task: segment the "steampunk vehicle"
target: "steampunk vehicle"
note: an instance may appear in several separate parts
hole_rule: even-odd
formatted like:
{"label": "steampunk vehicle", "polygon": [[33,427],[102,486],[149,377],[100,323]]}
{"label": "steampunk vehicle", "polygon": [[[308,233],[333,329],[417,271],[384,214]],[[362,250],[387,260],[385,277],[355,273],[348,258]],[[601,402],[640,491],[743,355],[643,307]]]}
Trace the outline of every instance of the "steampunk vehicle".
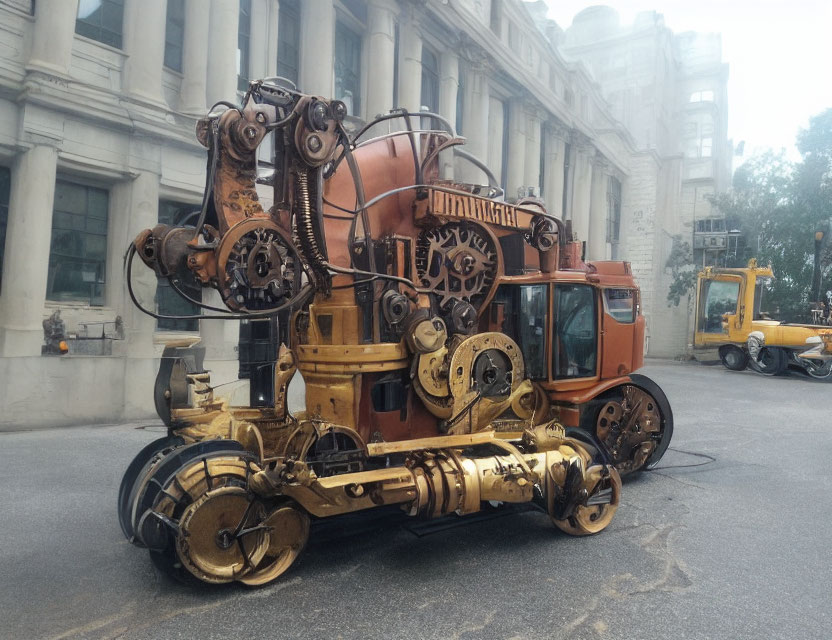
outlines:
{"label": "steampunk vehicle", "polygon": [[[300,93],[281,80],[252,82],[241,107],[229,104],[198,122],[197,137],[208,150],[208,175],[202,211],[195,227],[158,226],[140,233],[127,254],[128,285],[133,302],[141,307],[130,285],[134,255],[191,300],[180,284],[189,277],[218,290],[227,308],[211,307],[198,318],[272,319],[280,346],[266,376],[251,376],[252,403],[242,408],[215,394],[198,345],[168,344],[157,381],[156,406],[170,433],[141,451],[125,473],[118,499],[119,520],[126,536],[168,572],[213,583],[236,581],[257,586],[275,579],[290,567],[308,540],[311,520],[397,504],[409,515],[427,518],[475,513],[486,503],[532,503],[550,515],[555,526],[572,535],[597,534],[609,524],[620,502],[621,475],[645,469],[663,456],[672,435],[672,414],[665,395],[653,381],[634,373],[643,363],[644,319],[639,310],[639,291],[627,262],[584,263],[567,226],[533,198],[508,204],[489,169],[458,147],[464,142],[438,114],[394,111],[349,134],[344,103]],[[452,152],[482,169],[491,184],[475,185],[440,178],[441,158]],[[297,370],[305,383],[305,412],[289,413],[286,392]],[[258,174],[258,145],[270,139],[273,162]],[[264,211],[256,189],[257,182],[272,186],[273,206]],[[365,139],[367,132],[381,123],[393,124],[386,133]],[[413,123],[429,122],[436,127],[414,128]]]}
{"label": "steampunk vehicle", "polygon": [[832,327],[823,325],[783,323],[769,318],[761,308],[766,286],[774,277],[771,267],[760,267],[753,258],[745,268],[707,268],[698,274],[697,285],[694,349],[702,350],[718,348],[719,357],[724,366],[731,370],[743,370],[748,367],[765,375],[779,375],[785,373],[790,364],[798,367],[814,378],[832,381]]}

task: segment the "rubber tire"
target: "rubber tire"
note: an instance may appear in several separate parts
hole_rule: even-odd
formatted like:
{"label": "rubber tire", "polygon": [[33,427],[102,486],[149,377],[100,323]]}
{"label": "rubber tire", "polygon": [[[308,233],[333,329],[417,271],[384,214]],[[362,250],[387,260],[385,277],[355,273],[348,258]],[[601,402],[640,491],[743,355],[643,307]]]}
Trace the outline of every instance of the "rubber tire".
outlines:
{"label": "rubber tire", "polygon": [[144,466],[131,491],[127,502],[130,526],[134,536],[132,543],[137,546],[144,547],[144,543],[138,537],[137,527],[144,512],[152,507],[156,497],[181,467],[197,458],[219,453],[226,453],[237,454],[244,451],[242,445],[238,441],[227,439],[217,439],[215,440],[205,440],[176,448],[165,455],[154,469],[151,477],[145,479],[148,469]]}
{"label": "rubber tire", "polygon": [[746,369],[748,365],[750,357],[746,351],[734,345],[724,345],[719,348],[719,354],[721,362],[726,369],[734,371],[741,371]]}
{"label": "rubber tire", "polygon": [[[640,468],[625,473],[619,470],[622,477],[640,472],[650,468],[658,463],[666,451],[672,438],[674,421],[669,401],[661,388],[649,377],[639,374],[630,374],[630,382],[622,384],[630,384],[642,389],[651,395],[656,402],[661,416],[662,432],[661,439],[651,455]],[[595,430],[599,411],[606,403],[607,399],[615,394],[617,387],[613,387],[588,402],[587,407],[581,418],[580,427],[566,429],[566,435],[584,442],[592,443],[599,455],[593,458],[598,462],[609,463],[611,458],[605,446],[596,439]]]}
{"label": "rubber tire", "polygon": [[630,378],[636,385],[651,394],[656,401],[662,418],[662,435],[658,445],[654,451],[642,467],[635,471],[642,471],[655,467],[667,450],[672,439],[674,423],[673,413],[668,399],[660,386],[651,379],[646,376],[638,374],[631,374]]}
{"label": "rubber tire", "polygon": [[832,382],[832,367],[830,367],[829,372],[824,375],[818,375],[817,373],[813,373],[814,369],[809,366],[804,366],[803,369],[807,374],[810,377],[814,379],[823,381]]}
{"label": "rubber tire", "polygon": [[184,440],[179,436],[166,436],[153,441],[144,447],[134,458],[128,467],[123,476],[119,489],[117,507],[120,526],[126,538],[130,541],[134,536],[133,526],[130,518],[129,499],[140,473],[146,465],[157,453],[169,448],[184,445]]}
{"label": "rubber tire", "polygon": [[776,347],[767,347],[763,346],[760,352],[761,359],[766,358],[769,360],[763,364],[750,358],[750,362],[755,371],[767,376],[774,376],[781,375],[787,371],[788,365],[788,354],[784,349]]}

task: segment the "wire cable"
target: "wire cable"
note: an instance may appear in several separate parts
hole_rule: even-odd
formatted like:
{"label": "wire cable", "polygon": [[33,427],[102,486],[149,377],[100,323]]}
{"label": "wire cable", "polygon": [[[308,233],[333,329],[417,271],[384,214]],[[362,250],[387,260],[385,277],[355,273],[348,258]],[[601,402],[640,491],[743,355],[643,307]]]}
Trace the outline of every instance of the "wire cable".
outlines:
{"label": "wire cable", "polygon": [[273,317],[282,311],[303,305],[315,291],[314,287],[308,283],[302,287],[296,296],[273,309],[264,312],[236,313],[230,312],[226,315],[208,315],[200,314],[178,315],[164,315],[153,312],[143,306],[138,300],[132,287],[132,265],[136,250],[135,244],[131,243],[125,258],[126,266],[126,276],[128,293],[135,306],[143,313],[156,319],[185,320],[233,320],[237,319],[244,320]]}
{"label": "wire cable", "polygon": [[704,466],[711,464],[717,461],[716,457],[707,454],[682,450],[668,447],[668,450],[680,453],[687,455],[705,459],[705,461],[703,462],[691,464],[671,465],[660,466],[647,469],[645,471],[656,471],[665,469],[690,468]]}

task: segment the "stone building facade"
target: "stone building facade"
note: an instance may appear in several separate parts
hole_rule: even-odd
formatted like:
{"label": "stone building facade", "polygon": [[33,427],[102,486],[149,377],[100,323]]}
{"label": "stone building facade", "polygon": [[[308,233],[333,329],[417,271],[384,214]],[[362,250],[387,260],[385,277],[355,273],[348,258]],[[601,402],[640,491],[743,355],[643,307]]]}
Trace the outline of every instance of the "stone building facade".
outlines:
{"label": "stone building facade", "polygon": [[[643,290],[643,310],[648,319],[651,353],[671,355],[684,349],[688,337],[670,333],[678,320],[665,310],[663,260],[675,235],[690,230],[701,187],[720,188],[716,160],[710,178],[684,156],[692,121],[703,129],[712,116],[712,157],[724,152],[724,70],[716,48],[703,57],[698,40],[674,35],[655,18],[649,26],[652,49],[640,48],[641,26],[611,37],[595,28],[597,14],[584,15],[565,33],[542,17],[541,4],[510,0],[36,0],[0,0],[0,383],[0,428],[142,418],[152,414],[152,385],[164,341],[188,334],[205,338],[207,363],[217,382],[236,379],[238,326],[234,322],[158,321],[138,313],[127,298],[123,262],[125,248],[138,231],[162,221],[182,221],[200,204],[205,174],[205,153],[193,137],[195,122],[215,102],[240,96],[248,79],[278,75],[290,78],[304,91],[343,99],[354,117],[366,120],[395,106],[440,112],[468,141],[467,150],[487,162],[512,200],[523,193],[542,196],[552,212],[570,220],[590,259],[618,258],[631,261]],[[133,276],[139,298],[165,311],[188,312],[144,268]],[[42,356],[43,320],[59,309],[71,339],[68,356]],[[722,102],[716,112],[681,100],[685,92],[713,90]],[[632,48],[632,69],[609,72],[607,65],[621,65],[619,56],[601,54],[606,47]],[[483,178],[472,165],[447,165],[445,172],[473,182]],[[651,79],[647,56],[665,60],[666,70]],[[655,94],[649,110],[639,100],[649,85]],[[723,84],[709,90],[708,73]]]}
{"label": "stone building facade", "polygon": [[712,211],[707,197],[730,187],[733,147],[727,136],[727,93],[728,65],[721,61],[721,35],[690,32],[675,34],[665,25],[663,17],[654,11],[638,13],[632,25],[622,25],[614,8],[595,5],[578,14],[567,32],[552,35],[566,56],[586,64],[597,81],[614,117],[632,134],[637,151],[625,199],[630,216],[625,243],[643,291],[650,324],[650,354],[670,357],[685,352],[692,337],[692,299],[684,298],[676,308],[666,304],[671,275],[665,265],[675,242],[689,242],[698,266],[717,264],[728,247],[726,228],[717,211]]}

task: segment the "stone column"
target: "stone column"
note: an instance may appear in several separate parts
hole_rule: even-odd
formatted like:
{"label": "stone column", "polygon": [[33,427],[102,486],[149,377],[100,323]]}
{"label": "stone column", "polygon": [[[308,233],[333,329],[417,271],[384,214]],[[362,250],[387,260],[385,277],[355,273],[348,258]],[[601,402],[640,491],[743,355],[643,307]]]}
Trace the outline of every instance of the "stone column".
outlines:
{"label": "stone column", "polygon": [[[154,227],[158,222],[159,184],[159,174],[143,170],[132,181],[120,184],[114,188],[116,201],[124,201],[118,190],[129,189],[129,209],[127,235],[130,240],[134,239],[140,231]],[[125,310],[125,333],[127,340],[127,357],[147,357],[152,354],[153,335],[157,320],[139,311],[132,303]],[[147,308],[154,309],[157,284],[157,278],[153,271],[134,261],[132,280],[133,289],[138,299]]]}
{"label": "stone column", "polygon": [[560,125],[549,123],[546,128],[545,157],[545,169],[543,195],[548,211],[554,215],[563,218],[564,163],[565,159],[565,140],[568,133],[566,129]]}
{"label": "stone column", "polygon": [[[154,345],[153,339],[157,320],[139,311],[131,302],[125,305],[123,318],[126,338],[125,387],[125,418],[146,416],[148,412],[148,402],[153,396],[153,389],[161,347]],[[112,194],[117,202],[129,201],[127,232],[128,238],[133,239],[141,230],[154,227],[158,220],[158,208],[160,175],[150,171],[141,171],[132,181],[120,183],[113,188]],[[155,309],[155,298],[157,286],[157,278],[153,271],[144,267],[139,261],[134,261],[132,284],[137,299],[147,308]]]}
{"label": "stone column", "polygon": [[[419,111],[421,106],[422,42],[417,23],[412,21],[401,25],[400,30],[400,64],[398,80],[399,84],[398,91],[399,107],[403,107],[413,112]],[[419,123],[414,121],[414,127],[418,127]]]}
{"label": "stone column", "polygon": [[200,116],[205,116],[207,110],[206,101],[206,89],[208,62],[210,18],[210,11],[206,9],[206,3],[202,0],[186,0],[183,52],[183,78],[180,91],[179,110],[185,113]]}
{"label": "stone column", "polygon": [[[452,127],[456,126],[457,96],[459,88],[459,61],[456,54],[447,50],[442,52],[440,60],[439,114],[449,121]],[[444,179],[453,179],[454,175],[453,156],[453,150],[441,153],[440,175]],[[440,128],[439,122],[430,122],[429,127]]]}
{"label": "stone column", "polygon": [[60,75],[68,75],[75,32],[75,25],[78,9],[78,0],[39,0],[35,4],[35,19],[33,27],[32,41],[27,70],[37,70]]}
{"label": "stone column", "polygon": [[524,105],[521,99],[516,99],[509,102],[509,124],[508,157],[506,187],[506,199],[510,201],[516,200],[518,196],[518,190],[525,185],[526,137],[526,115]]}
{"label": "stone column", "polygon": [[[465,79],[463,102],[462,127],[462,134],[466,139],[464,150],[476,157],[484,163],[488,163],[489,117],[489,89],[487,77],[482,69],[472,69],[470,67]],[[486,184],[486,178],[482,171],[469,162],[463,161],[460,177],[463,181]],[[491,166],[491,170],[497,172],[499,181],[499,166]]]}
{"label": "stone column", "polygon": [[248,78],[252,80],[264,78],[268,75],[268,66],[270,27],[270,8],[271,0],[252,0],[251,5],[250,46]]}
{"label": "stone column", "polygon": [[395,55],[395,17],[389,3],[385,2],[371,1],[368,5],[368,29],[366,39],[368,54],[367,59],[372,63],[371,72],[367,74],[367,97],[366,114],[368,122],[376,115],[387,113],[393,106]]}
{"label": "stone column", "polygon": [[459,61],[457,55],[451,51],[447,50],[442,52],[440,59],[440,80],[439,103],[439,113],[449,121],[455,127],[457,104],[457,95],[459,87]]}
{"label": "stone column", "polygon": [[18,156],[12,170],[12,175],[0,305],[0,356],[8,357],[40,355],[43,342],[42,324],[47,285],[57,160],[57,149],[48,145],[38,145]]}
{"label": "stone column", "polygon": [[208,107],[221,100],[236,102],[237,78],[237,53],[239,14],[239,0],[211,0],[210,13],[208,59],[207,92],[207,103]]}
{"label": "stone column", "polygon": [[302,0],[300,20],[301,25],[300,52],[299,90],[304,93],[328,97],[332,96],[334,89],[334,68],[333,63],[334,53],[335,11],[332,0]]}
{"label": "stone column", "polygon": [[524,173],[524,185],[528,188],[533,188],[536,196],[540,197],[540,166],[541,144],[541,124],[540,120],[536,114],[527,114],[527,134]]}
{"label": "stone column", "polygon": [[504,144],[507,152],[507,140],[505,140],[505,120],[507,116],[508,104],[504,101],[497,97],[489,95],[487,99],[488,104],[487,115],[487,135],[485,139],[486,157],[481,159],[486,162],[489,169],[494,173],[499,185],[505,184],[506,168],[504,154]]}
{"label": "stone column", "polygon": [[594,156],[594,149],[589,144],[581,144],[577,149],[575,155],[575,165],[573,183],[572,209],[571,214],[573,232],[581,242],[588,243],[592,177],[592,160]]}
{"label": "stone column", "polygon": [[607,260],[607,243],[606,239],[607,217],[607,196],[608,164],[599,158],[593,166],[589,226],[589,235],[587,247],[587,257],[591,260]]}
{"label": "stone column", "polygon": [[267,40],[266,44],[267,52],[267,57],[264,77],[273,77],[277,75],[278,40],[279,30],[279,0],[268,0],[268,19],[269,23]]}
{"label": "stone column", "polygon": [[163,103],[162,82],[162,75],[164,56],[167,0],[127,0],[124,9],[124,50],[127,55],[124,65],[122,86],[125,92],[133,97],[154,103]]}

